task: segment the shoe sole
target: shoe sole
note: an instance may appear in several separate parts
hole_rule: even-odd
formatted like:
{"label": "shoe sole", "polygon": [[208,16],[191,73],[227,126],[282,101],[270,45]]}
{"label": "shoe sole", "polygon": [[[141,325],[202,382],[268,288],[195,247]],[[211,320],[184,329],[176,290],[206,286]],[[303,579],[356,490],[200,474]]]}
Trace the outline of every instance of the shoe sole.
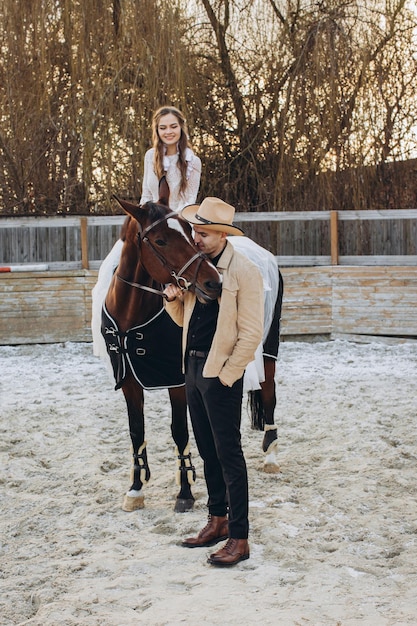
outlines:
{"label": "shoe sole", "polygon": [[184,547],[190,548],[209,547],[215,545],[219,542],[228,539],[228,535],[224,535],[205,543],[201,544],[191,544],[184,542],[180,544]]}
{"label": "shoe sole", "polygon": [[240,557],[240,558],[235,561],[231,562],[227,562],[219,561],[214,559],[208,558],[207,561],[209,564],[221,567],[230,567],[242,561],[249,559],[250,556],[251,555],[247,554]]}

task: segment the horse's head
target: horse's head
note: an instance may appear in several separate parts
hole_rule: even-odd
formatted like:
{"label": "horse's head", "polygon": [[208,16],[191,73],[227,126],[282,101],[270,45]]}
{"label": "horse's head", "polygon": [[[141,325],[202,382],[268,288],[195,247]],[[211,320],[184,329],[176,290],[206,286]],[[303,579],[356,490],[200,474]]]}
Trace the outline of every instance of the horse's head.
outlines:
{"label": "horse's head", "polygon": [[140,250],[140,262],[153,279],[162,284],[175,283],[183,289],[194,291],[198,299],[203,303],[217,298],[221,291],[221,277],[209,259],[198,250],[193,241],[191,227],[178,213],[171,211],[165,203],[166,199],[162,198],[156,203],[148,202],[141,206],[131,203],[113,196],[119,204],[137,223],[137,244]]}

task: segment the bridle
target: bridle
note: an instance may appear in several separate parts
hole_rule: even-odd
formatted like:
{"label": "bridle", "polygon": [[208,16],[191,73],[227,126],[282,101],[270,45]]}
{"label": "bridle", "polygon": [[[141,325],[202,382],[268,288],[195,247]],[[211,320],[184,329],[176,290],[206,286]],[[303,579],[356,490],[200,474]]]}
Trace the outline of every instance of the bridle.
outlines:
{"label": "bridle", "polygon": [[[170,275],[174,278],[177,285],[182,291],[187,291],[190,287],[195,285],[200,267],[202,262],[206,257],[202,252],[198,251],[188,260],[177,273],[174,268],[169,266],[166,260],[149,239],[147,235],[152,229],[169,218],[178,215],[176,211],[172,211],[150,224],[142,231],[140,223],[139,226],[138,239],[139,247],[141,243],[146,244],[156,257],[164,268],[168,268]],[[145,285],[129,281],[116,274],[116,277],[121,281],[133,287],[159,295],[167,300],[167,295],[161,291]],[[199,258],[193,282],[188,281],[182,274]]]}

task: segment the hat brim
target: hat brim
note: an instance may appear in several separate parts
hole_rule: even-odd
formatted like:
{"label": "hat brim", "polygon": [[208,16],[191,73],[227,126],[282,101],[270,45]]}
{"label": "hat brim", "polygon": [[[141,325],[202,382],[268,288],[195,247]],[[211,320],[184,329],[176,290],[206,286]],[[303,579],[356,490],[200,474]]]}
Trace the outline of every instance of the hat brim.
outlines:
{"label": "hat brim", "polygon": [[198,219],[196,215],[200,205],[199,204],[195,204],[186,206],[181,212],[181,216],[192,225],[200,226],[206,230],[210,231],[225,232],[231,235],[240,236],[244,236],[243,230],[238,227],[234,225],[219,223],[210,223],[208,224],[203,221]]}

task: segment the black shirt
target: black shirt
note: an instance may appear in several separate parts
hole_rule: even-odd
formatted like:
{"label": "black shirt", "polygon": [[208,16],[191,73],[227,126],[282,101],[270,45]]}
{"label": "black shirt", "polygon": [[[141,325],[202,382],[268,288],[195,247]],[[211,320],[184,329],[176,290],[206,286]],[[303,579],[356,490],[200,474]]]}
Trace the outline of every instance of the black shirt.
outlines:
{"label": "black shirt", "polygon": [[[209,352],[216,329],[219,309],[219,304],[217,299],[206,303],[200,303],[197,299],[192,313],[189,325],[187,339],[187,351],[194,350]],[[223,251],[217,256],[210,261],[216,266],[223,252]]]}

